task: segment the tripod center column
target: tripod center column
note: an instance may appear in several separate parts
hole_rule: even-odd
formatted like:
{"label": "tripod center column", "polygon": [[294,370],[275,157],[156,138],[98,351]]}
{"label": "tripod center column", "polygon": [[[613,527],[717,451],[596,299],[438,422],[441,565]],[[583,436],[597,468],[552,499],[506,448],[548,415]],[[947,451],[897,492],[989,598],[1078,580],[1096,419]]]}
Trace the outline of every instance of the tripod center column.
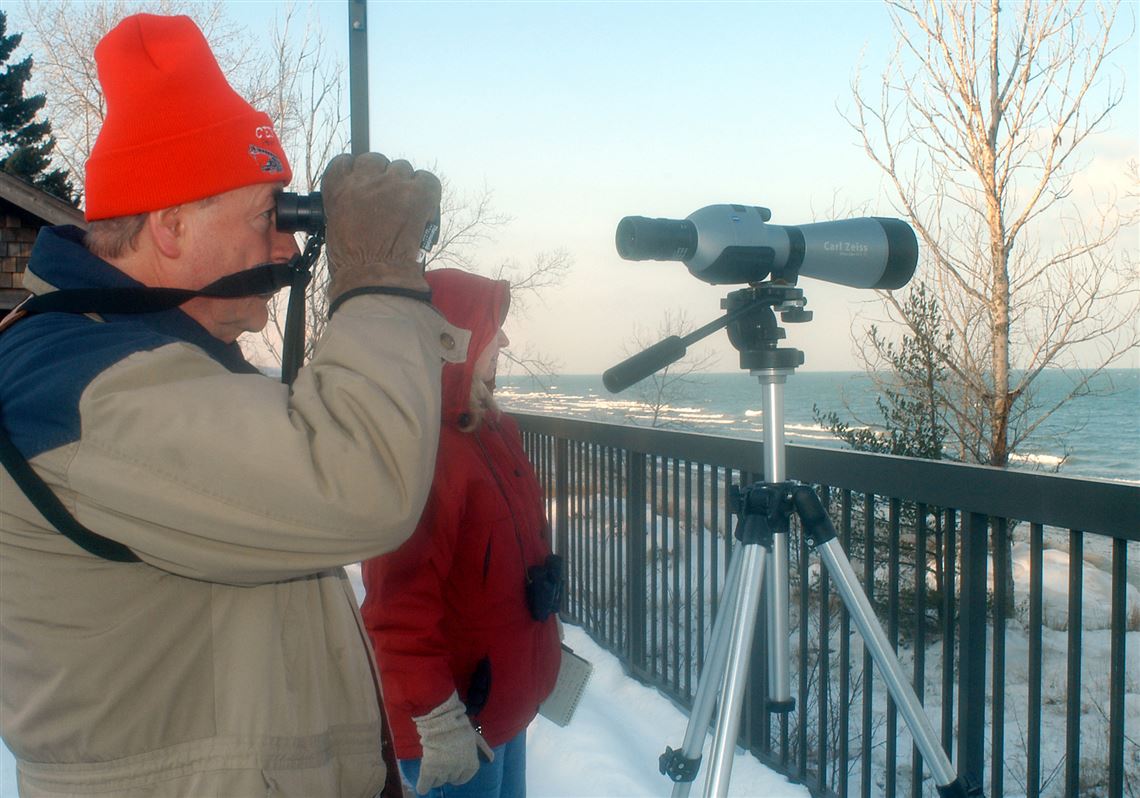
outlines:
{"label": "tripod center column", "polygon": [[785,414],[783,389],[788,376],[794,372],[790,369],[760,369],[749,372],[761,382],[763,397],[763,423],[764,481],[770,483],[782,482],[786,479],[784,418]]}

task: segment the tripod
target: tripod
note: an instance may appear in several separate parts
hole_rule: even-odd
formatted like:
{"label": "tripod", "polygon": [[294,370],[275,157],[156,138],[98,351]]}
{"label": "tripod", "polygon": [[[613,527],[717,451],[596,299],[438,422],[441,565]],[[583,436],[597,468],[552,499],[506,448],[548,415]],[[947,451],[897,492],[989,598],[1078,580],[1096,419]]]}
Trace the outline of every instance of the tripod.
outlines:
{"label": "tripod", "polygon": [[807,545],[817,551],[933,776],[940,796],[982,796],[981,788],[968,786],[957,776],[915,694],[836,535],[835,529],[814,489],[785,479],[784,384],[805,359],[797,349],[776,347],[784,333],[775,320],[777,310],[785,323],[810,321],[801,290],[784,284],[763,283],[730,293],[722,303],[727,315],[682,339],[667,339],[612,369],[606,382],[642,377],[683,355],[687,344],[725,325],[742,365],[760,380],[763,392],[764,440],[764,480],[739,492],[737,536],[742,543],[733,553],[682,748],[667,748],[660,760],[660,771],[674,781],[673,798],[685,798],[699,770],[704,737],[714,711],[719,706],[705,789],[706,798],[727,796],[746,683],[747,653],[751,648],[762,588],[768,599],[768,707],[771,712],[786,713],[794,708],[789,682],[788,619],[788,534],[793,511],[799,517]]}

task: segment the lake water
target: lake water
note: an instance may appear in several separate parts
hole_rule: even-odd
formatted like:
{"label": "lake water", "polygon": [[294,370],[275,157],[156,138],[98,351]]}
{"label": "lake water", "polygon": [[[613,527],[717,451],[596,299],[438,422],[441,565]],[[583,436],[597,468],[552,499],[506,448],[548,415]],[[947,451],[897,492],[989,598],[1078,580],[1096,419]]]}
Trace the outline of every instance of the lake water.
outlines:
{"label": "lake water", "polygon": [[[1099,376],[1092,384],[1092,394],[1070,400],[1043,422],[1019,448],[1011,462],[1015,467],[1036,468],[1065,475],[1140,482],[1140,369],[1116,369]],[[652,394],[648,379],[615,396],[604,388],[600,375],[562,375],[538,383],[527,376],[501,376],[495,393],[505,409],[574,417],[627,424],[652,425],[653,417],[647,400]],[[738,437],[763,437],[762,389],[757,379],[740,372],[727,374],[701,374],[659,415],[658,426]],[[795,372],[784,385],[785,435],[789,443],[840,447],[845,445],[813,420],[813,403],[825,412],[833,410],[850,423],[857,417],[874,422],[881,420],[874,403],[879,394],[870,377],[862,372]],[[1035,400],[1040,407],[1050,407],[1072,390],[1073,376],[1063,371],[1047,371],[1034,382]]]}

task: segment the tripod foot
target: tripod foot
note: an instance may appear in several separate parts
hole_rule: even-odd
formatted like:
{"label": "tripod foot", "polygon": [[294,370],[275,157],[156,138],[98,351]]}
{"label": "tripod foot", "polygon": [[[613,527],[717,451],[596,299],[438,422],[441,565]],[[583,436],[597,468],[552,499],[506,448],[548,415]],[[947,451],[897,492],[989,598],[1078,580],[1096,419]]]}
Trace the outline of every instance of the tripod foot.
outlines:
{"label": "tripod foot", "polygon": [[688,758],[683,755],[683,751],[667,747],[665,752],[659,757],[659,769],[662,774],[668,776],[674,783],[685,782],[691,782],[695,779],[700,766],[702,757]]}
{"label": "tripod foot", "polygon": [[791,713],[795,708],[795,699],[787,699],[785,700],[767,700],[767,707],[768,711],[774,714],[784,714]]}
{"label": "tripod foot", "polygon": [[982,790],[981,786],[974,784],[967,779],[959,777],[950,783],[936,787],[941,798],[984,798],[984,794]]}

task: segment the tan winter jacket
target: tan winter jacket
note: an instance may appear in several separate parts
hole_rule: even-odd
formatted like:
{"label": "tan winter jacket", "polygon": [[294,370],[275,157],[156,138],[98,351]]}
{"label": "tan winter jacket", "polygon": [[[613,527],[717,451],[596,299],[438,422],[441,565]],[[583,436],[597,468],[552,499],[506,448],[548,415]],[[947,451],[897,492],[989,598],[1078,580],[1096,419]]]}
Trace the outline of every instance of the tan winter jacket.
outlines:
{"label": "tan winter jacket", "polygon": [[[80,437],[36,453],[30,460],[81,525],[130,547],[144,562],[114,563],[89,555],[47,524],[6,474],[0,470],[0,732],[18,760],[20,795],[29,796],[374,796],[384,784],[375,666],[343,565],[393,550],[412,532],[431,482],[440,414],[440,362],[465,356],[466,333],[451,327],[429,306],[405,298],[366,296],[347,301],[332,319],[311,363],[302,370],[292,390],[262,375],[234,373],[191,343],[160,340],[111,363],[83,385],[76,404]],[[52,378],[50,370],[21,383],[20,340],[0,352],[0,389],[6,426],[19,446],[8,403]],[[68,369],[68,335],[61,335],[56,371]],[[14,326],[0,341],[21,332],[36,333],[33,317]],[[96,337],[115,326],[93,322]]]}

